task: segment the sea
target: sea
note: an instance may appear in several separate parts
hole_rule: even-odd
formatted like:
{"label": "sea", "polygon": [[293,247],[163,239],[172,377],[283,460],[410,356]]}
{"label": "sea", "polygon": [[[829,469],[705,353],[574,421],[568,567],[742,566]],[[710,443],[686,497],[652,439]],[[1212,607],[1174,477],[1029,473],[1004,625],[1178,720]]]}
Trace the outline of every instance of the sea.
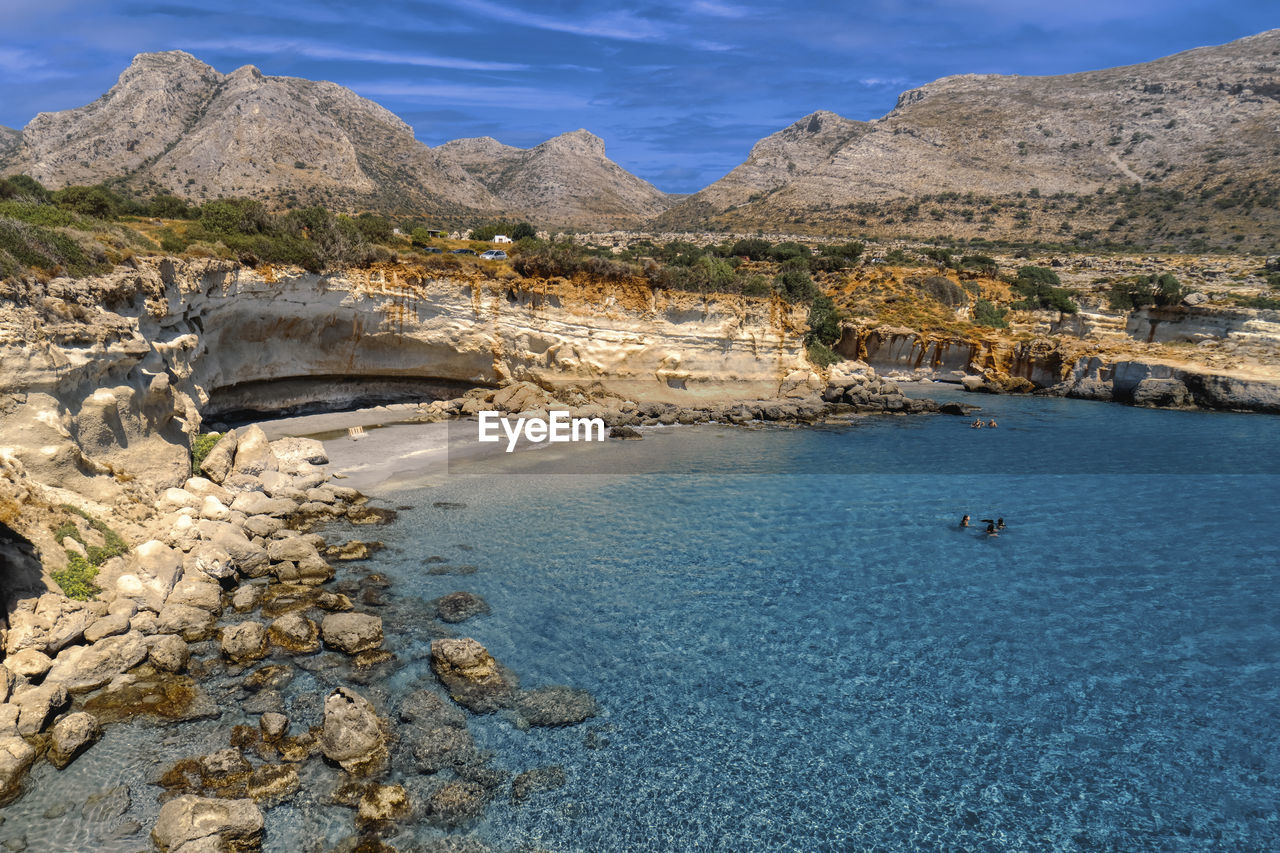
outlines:
{"label": "sea", "polygon": [[[390,830],[383,840],[397,849],[448,849],[449,837],[497,850],[604,851],[1274,851],[1280,841],[1280,419],[1265,415],[1147,410],[1096,402],[1030,397],[979,397],[932,385],[910,393],[978,403],[999,426],[974,429],[971,416],[862,416],[811,427],[686,426],[645,429],[643,439],[464,458],[372,491],[380,505],[399,508],[398,521],[384,528],[331,528],[331,537],[380,538],[388,547],[366,563],[341,565],[338,574],[379,572],[391,582],[380,612],[396,663],[354,685],[388,710],[411,689],[436,689],[426,651],[438,632],[429,601],[460,589],[483,597],[491,611],[450,629],[480,641],[529,688],[563,683],[592,692],[599,715],[564,728],[526,728],[504,713],[470,718],[470,729],[495,766],[512,773],[558,765],[566,783],[521,799],[495,795],[478,821],[448,833],[421,821]],[[2,811],[0,842],[21,837],[35,850],[137,850],[158,810],[156,778],[175,759],[224,747],[231,723],[255,722],[229,674],[219,694],[223,719],[167,726],[139,721],[117,726],[66,772],[37,768],[29,795]],[[355,833],[352,813],[325,800],[337,773],[313,760],[298,798],[267,811],[266,851],[327,851]],[[280,692],[291,718],[317,724],[317,698],[353,674],[337,663],[302,668]],[[126,788],[128,809],[95,821],[90,794]],[[1004,519],[998,536],[987,535],[985,519]]]}

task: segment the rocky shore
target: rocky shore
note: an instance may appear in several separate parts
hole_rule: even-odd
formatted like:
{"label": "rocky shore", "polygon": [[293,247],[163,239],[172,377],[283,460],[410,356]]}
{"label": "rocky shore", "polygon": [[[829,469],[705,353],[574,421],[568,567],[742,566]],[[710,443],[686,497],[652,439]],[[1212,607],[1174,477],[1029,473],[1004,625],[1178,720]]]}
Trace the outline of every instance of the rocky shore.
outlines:
{"label": "rocky shore", "polygon": [[[10,519],[8,553],[27,562],[26,582],[9,589],[0,681],[0,803],[24,796],[26,776],[39,760],[65,768],[97,743],[105,726],[138,718],[165,725],[248,716],[257,722],[228,724],[224,748],[179,760],[156,780],[163,805],[149,835],[161,851],[253,850],[271,830],[272,807],[302,796],[354,810],[352,848],[417,824],[452,831],[468,827],[497,795],[517,801],[564,782],[561,768],[533,768],[514,777],[477,748],[467,725],[471,715],[499,713],[518,728],[575,725],[599,713],[596,699],[581,689],[556,685],[527,688],[477,641],[447,629],[488,611],[485,601],[462,590],[429,603],[439,633],[426,649],[435,680],[396,697],[375,686],[395,662],[378,609],[385,604],[386,581],[375,573],[334,575],[376,553],[381,543],[359,539],[330,543],[315,528],[338,525],[353,529],[393,523],[397,512],[328,477],[323,444],[303,437],[270,441],[259,426],[224,432],[184,484],[153,492],[153,506],[105,510],[109,520],[126,519],[136,545],[102,561],[91,581],[101,591],[78,601],[59,592],[35,554],[65,548],[70,565],[115,534],[84,511],[47,536],[61,492],[29,480],[17,459],[6,458],[6,496],[23,516]],[[964,413],[966,408],[910,399],[865,365],[846,363],[823,374],[806,370],[789,373],[775,398],[690,405],[628,400],[605,390],[518,382],[416,406],[408,419],[434,422],[490,410],[533,417],[567,407],[576,417],[601,417],[617,439],[640,437],[637,426],[702,423],[805,423],[853,413]],[[288,715],[279,690],[297,673],[319,666],[350,676],[320,699],[309,716]],[[337,775],[323,791],[306,790],[308,762],[319,762]],[[42,526],[38,546],[15,532]]]}

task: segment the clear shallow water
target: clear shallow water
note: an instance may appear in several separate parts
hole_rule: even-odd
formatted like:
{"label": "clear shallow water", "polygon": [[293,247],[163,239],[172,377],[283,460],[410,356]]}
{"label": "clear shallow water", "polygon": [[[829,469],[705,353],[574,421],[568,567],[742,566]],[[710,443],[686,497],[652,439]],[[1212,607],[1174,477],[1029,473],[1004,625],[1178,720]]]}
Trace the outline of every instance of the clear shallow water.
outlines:
{"label": "clear shallow water", "polygon": [[[499,716],[472,719],[477,741],[512,772],[559,763],[569,784],[516,805],[499,795],[471,833],[501,849],[534,846],[556,851],[819,850],[1270,850],[1280,848],[1280,626],[1280,525],[1276,525],[1280,421],[1268,417],[1159,412],[1059,400],[978,398],[1001,429],[977,431],[960,418],[869,418],[847,427],[749,430],[710,427],[652,430],[645,440],[472,460],[386,497],[414,507],[388,528],[334,532],[386,541],[390,550],[339,575],[379,570],[395,581],[382,614],[397,663],[357,688],[386,708],[412,688],[429,683],[427,601],[460,588],[484,596],[493,611],[455,628],[480,640],[530,687],[559,682],[590,689],[602,715],[574,728],[524,731]],[[7,809],[0,841],[24,832],[34,849],[139,849],[158,809],[154,779],[173,760],[223,747],[230,724],[253,721],[233,680],[209,685],[226,709],[222,720],[161,728],[139,723],[116,727],[69,771],[37,770],[37,791]],[[324,850],[353,831],[351,813],[322,802],[337,775],[313,760],[305,774],[310,795],[267,812],[268,851]],[[318,722],[320,697],[353,675],[336,654],[311,657],[281,694],[296,727]],[[88,792],[128,783],[133,807],[91,831],[78,805]],[[996,540],[955,526],[966,511],[976,519],[1003,515],[1011,526]],[[477,567],[471,575],[428,575],[429,556]],[[438,830],[412,828],[390,841],[403,848],[441,836]]]}

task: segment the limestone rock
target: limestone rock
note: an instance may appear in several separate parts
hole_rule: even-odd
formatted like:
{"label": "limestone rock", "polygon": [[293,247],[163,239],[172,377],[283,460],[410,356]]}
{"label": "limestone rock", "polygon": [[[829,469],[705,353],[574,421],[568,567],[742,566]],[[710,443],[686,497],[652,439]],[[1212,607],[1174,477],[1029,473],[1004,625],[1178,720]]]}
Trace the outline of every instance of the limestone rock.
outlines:
{"label": "limestone rock", "polygon": [[254,609],[259,606],[265,591],[265,587],[258,584],[248,584],[238,587],[232,597],[232,608],[238,612],[246,612]]}
{"label": "limestone rock", "polygon": [[181,636],[174,634],[160,634],[150,638],[149,661],[159,670],[163,672],[176,673],[180,672],[186,668],[190,655],[190,650],[188,644]]}
{"label": "limestone rock", "polygon": [[221,647],[224,654],[234,662],[243,664],[266,657],[268,649],[267,632],[263,624],[253,621],[246,621],[222,630]]}
{"label": "limestone rock", "polygon": [[65,767],[101,736],[101,727],[94,715],[83,712],[78,712],[67,716],[58,721],[52,729],[50,746],[48,757],[51,763],[60,769]]}
{"label": "limestone rock", "polygon": [[344,770],[357,776],[369,775],[379,769],[387,759],[386,737],[382,725],[371,704],[356,692],[346,687],[338,687],[326,698],[324,708],[324,721],[320,744],[325,756],[341,765]]}
{"label": "limestone rock", "polygon": [[165,605],[158,615],[157,629],[160,633],[177,634],[190,643],[208,638],[213,633],[216,617],[207,610],[177,603]]}
{"label": "limestone rock", "polygon": [[280,580],[287,583],[318,584],[325,582],[333,576],[332,567],[320,557],[315,545],[305,537],[297,537],[271,540],[267,547],[268,556],[275,563],[292,565],[292,568],[277,568],[276,573]]}
{"label": "limestone rock", "polygon": [[540,791],[553,790],[564,786],[568,780],[563,768],[557,765],[534,769],[521,773],[515,777],[512,783],[512,800],[519,802]]}
{"label": "limestone rock", "polygon": [[254,801],[275,804],[297,793],[302,788],[297,766],[293,764],[266,764],[255,768],[250,772],[246,785],[247,792]]}
{"label": "limestone rock", "polygon": [[431,663],[432,669],[455,701],[476,713],[487,713],[509,705],[517,685],[514,676],[501,667],[482,645],[473,639],[434,639],[431,646]]}
{"label": "limestone rock", "polygon": [[235,496],[231,491],[204,477],[195,476],[187,480],[183,487],[185,491],[202,499],[209,496],[214,497],[225,505],[229,505]]}
{"label": "limestone rock", "polygon": [[325,616],[321,625],[321,632],[326,646],[352,655],[378,648],[383,642],[382,619],[369,614],[349,612],[351,613],[331,613]]}
{"label": "limestone rock", "polygon": [[407,818],[411,811],[408,795],[402,785],[389,785],[373,784],[366,788],[358,803],[357,810],[357,825],[379,824]]}
{"label": "limestone rock", "polygon": [[169,801],[163,805],[151,835],[153,841],[162,853],[207,853],[255,849],[260,845],[264,824],[262,812],[251,799],[224,800],[185,795]]}
{"label": "limestone rock", "polygon": [[158,612],[182,575],[182,553],[157,540],[151,540],[140,545],[135,549],[131,563],[132,571],[127,571],[118,578],[116,584],[117,595],[134,599],[138,604]]}
{"label": "limestone rock", "polygon": [[233,466],[234,470],[239,473],[254,476],[266,471],[279,471],[279,463],[269,444],[265,434],[259,425],[254,424],[242,431],[238,439]]}
{"label": "limestone rock", "polygon": [[0,806],[7,805],[21,794],[23,778],[34,762],[37,756],[36,750],[18,735],[0,733]]}
{"label": "limestone rock", "polygon": [[322,442],[318,440],[298,437],[286,437],[270,443],[270,448],[277,458],[280,471],[292,471],[300,468],[300,463],[306,463],[312,465],[326,465],[329,461]]}
{"label": "limestone rock", "polygon": [[222,593],[220,585],[210,579],[198,578],[185,579],[177,584],[167,600],[167,604],[183,605],[205,610],[215,615],[221,614],[222,610],[221,597]]}
{"label": "limestone rock", "polygon": [[411,749],[417,769],[423,773],[435,773],[447,768],[456,768],[464,766],[474,761],[476,757],[475,743],[469,731],[463,726],[442,725],[429,728],[414,727],[408,735]]}
{"label": "limestone rock", "polygon": [[25,736],[37,734],[44,729],[53,716],[69,702],[68,689],[60,682],[51,682],[47,680],[42,685],[15,692],[10,698],[10,704],[18,708],[16,727],[18,734]]}
{"label": "limestone rock", "polygon": [[284,498],[273,498],[260,491],[245,491],[237,495],[230,505],[231,510],[244,513],[246,516],[263,515],[276,518],[289,515],[297,509],[297,505],[295,501]]}
{"label": "limestone rock", "polygon": [[208,542],[201,542],[194,545],[183,561],[184,579],[198,580],[203,576],[218,582],[236,576],[236,563],[226,551]]}
{"label": "limestone rock", "polygon": [[200,470],[213,484],[221,484],[232,468],[233,463],[239,438],[236,430],[231,430],[222,436],[202,461]]}
{"label": "limestone rock", "polygon": [[259,722],[261,732],[264,739],[268,741],[275,741],[286,735],[289,728],[289,719],[284,714],[269,712],[261,715]]}
{"label": "limestone rock", "polygon": [[95,643],[104,638],[121,634],[129,630],[130,624],[130,618],[120,613],[115,613],[98,618],[86,628],[84,636],[86,641],[90,643]]}
{"label": "limestone rock", "polygon": [[86,692],[104,686],[115,677],[145,660],[148,654],[148,644],[141,633],[131,631],[126,634],[108,637],[90,646],[71,647],[60,652],[46,677],[46,681],[63,683],[68,691],[75,693]]}
{"label": "limestone rock", "polygon": [[15,675],[30,679],[44,676],[53,665],[53,660],[47,655],[33,648],[27,648],[5,658],[3,662],[6,669]]}
{"label": "limestone rock", "polygon": [[282,648],[292,652],[309,653],[317,651],[320,647],[318,627],[314,621],[297,612],[290,612],[273,621],[269,627],[268,632],[271,641]]}

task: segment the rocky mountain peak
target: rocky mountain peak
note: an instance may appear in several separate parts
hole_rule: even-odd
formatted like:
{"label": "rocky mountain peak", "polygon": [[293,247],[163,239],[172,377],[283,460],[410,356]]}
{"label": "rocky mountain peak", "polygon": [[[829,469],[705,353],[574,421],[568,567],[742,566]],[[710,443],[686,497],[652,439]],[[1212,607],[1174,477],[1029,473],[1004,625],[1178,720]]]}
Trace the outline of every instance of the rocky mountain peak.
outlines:
{"label": "rocky mountain peak", "polygon": [[606,157],[604,140],[584,129],[579,129],[551,138],[536,148],[574,155],[595,157],[602,159]]}

